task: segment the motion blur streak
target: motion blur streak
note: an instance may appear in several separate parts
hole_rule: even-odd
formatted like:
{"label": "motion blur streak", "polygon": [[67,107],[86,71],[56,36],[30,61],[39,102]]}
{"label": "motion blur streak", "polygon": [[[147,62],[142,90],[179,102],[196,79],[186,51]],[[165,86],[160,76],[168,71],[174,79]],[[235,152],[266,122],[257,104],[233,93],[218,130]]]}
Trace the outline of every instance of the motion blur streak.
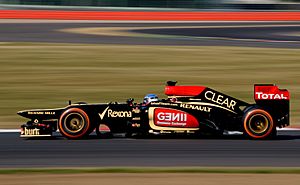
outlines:
{"label": "motion blur streak", "polygon": [[39,10],[0,10],[0,19],[48,19],[71,20],[135,20],[168,21],[300,21],[300,12],[142,12],[144,11],[136,12],[117,12],[77,11],[73,11]]}
{"label": "motion blur streak", "polygon": [[[10,23],[0,23],[0,38],[1,44],[0,57],[0,127],[19,126],[22,120],[16,120],[16,112],[22,108],[49,106],[64,106],[67,99],[100,102],[109,99],[119,100],[134,96],[141,96],[150,90],[160,95],[162,82],[173,79],[192,84],[205,84],[220,88],[242,98],[252,98],[252,84],[259,82],[276,82],[291,90],[293,97],[299,95],[299,52],[296,48],[300,47],[298,43],[270,43],[253,41],[229,40],[222,40],[218,37],[227,37],[239,39],[248,39],[255,38],[298,41],[298,37],[291,37],[290,32],[297,33],[300,26],[278,26],[242,28],[170,29],[142,29],[135,32],[147,35],[167,35],[170,37],[140,37],[80,34],[61,31],[66,29],[100,27],[119,27],[206,26],[213,23],[182,23],[178,25],[170,22],[175,21],[300,21],[300,12],[158,12],[128,11],[120,12],[43,10],[0,10],[0,19],[30,19],[122,21],[171,21],[168,23],[147,24],[121,23]],[[0,144],[0,167],[48,167],[121,166],[258,166],[274,167],[283,166],[300,167],[299,131],[279,131],[278,140],[257,141],[247,140],[239,136],[229,136],[222,138],[171,138],[139,139],[131,138],[99,139],[93,136],[86,140],[66,140],[58,135],[55,139],[33,140],[22,140],[16,133],[0,133]],[[293,123],[299,122],[300,102],[294,97],[292,107]],[[217,27],[228,26],[234,23],[215,23]],[[217,46],[248,46],[246,47],[215,47]],[[260,22],[255,24],[267,25],[271,23]],[[47,42],[41,44],[29,42]],[[251,23],[236,23],[246,25]]]}

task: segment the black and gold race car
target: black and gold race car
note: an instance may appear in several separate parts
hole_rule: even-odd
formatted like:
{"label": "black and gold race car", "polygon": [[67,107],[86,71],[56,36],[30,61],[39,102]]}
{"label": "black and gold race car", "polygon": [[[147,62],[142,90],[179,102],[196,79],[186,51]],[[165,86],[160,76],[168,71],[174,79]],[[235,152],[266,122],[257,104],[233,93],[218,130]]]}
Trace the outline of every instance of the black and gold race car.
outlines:
{"label": "black and gold race car", "polygon": [[65,137],[69,139],[77,139],[84,138],[95,130],[98,135],[101,135],[100,129],[100,125],[106,125],[109,129],[111,133],[126,133],[126,136],[137,134],[145,135],[152,134],[222,134],[228,131],[236,131],[243,132],[248,138],[257,139],[264,139],[276,136],[276,127],[285,127],[289,125],[289,102],[290,96],[288,91],[284,89],[279,89],[276,85],[266,84],[254,85],[254,94],[255,104],[250,104],[219,92],[210,88],[202,86],[177,86],[175,81],[168,81],[165,89],[166,99],[157,99],[147,104],[145,103],[140,104],[134,103],[133,99],[128,99],[127,102],[121,103],[116,102],[95,104],[79,103],[72,104],[71,101],[65,108],[27,110],[18,112],[18,114],[29,119],[27,123],[21,126],[21,137],[37,137],[52,136],[52,133],[58,131]]}

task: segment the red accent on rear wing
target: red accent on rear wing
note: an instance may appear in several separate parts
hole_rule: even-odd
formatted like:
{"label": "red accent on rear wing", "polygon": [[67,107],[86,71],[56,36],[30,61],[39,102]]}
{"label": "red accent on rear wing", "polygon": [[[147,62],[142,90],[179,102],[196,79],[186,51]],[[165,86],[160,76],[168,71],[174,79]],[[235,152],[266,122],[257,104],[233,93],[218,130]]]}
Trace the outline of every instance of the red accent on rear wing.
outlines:
{"label": "red accent on rear wing", "polygon": [[257,100],[290,100],[290,95],[288,90],[284,89],[279,89],[278,86],[271,84],[255,84],[254,87],[254,99]]}
{"label": "red accent on rear wing", "polygon": [[202,91],[206,89],[206,87],[202,86],[166,86],[165,89],[165,94],[169,96],[195,96],[199,95]]}

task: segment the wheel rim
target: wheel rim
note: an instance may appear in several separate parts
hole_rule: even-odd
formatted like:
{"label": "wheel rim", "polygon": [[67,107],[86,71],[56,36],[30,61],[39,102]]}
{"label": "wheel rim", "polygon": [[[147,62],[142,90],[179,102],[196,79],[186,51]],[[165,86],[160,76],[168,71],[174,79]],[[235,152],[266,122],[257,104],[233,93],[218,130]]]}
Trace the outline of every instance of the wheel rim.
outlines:
{"label": "wheel rim", "polygon": [[67,132],[75,133],[79,132],[84,128],[85,122],[85,121],[82,115],[78,113],[72,113],[68,115],[67,115],[64,122],[65,126],[65,128],[69,131]]}
{"label": "wheel rim", "polygon": [[264,115],[262,114],[255,114],[257,115],[253,115],[249,120],[249,128],[252,132],[257,134],[261,134],[267,131],[268,130],[269,122],[268,118]]}

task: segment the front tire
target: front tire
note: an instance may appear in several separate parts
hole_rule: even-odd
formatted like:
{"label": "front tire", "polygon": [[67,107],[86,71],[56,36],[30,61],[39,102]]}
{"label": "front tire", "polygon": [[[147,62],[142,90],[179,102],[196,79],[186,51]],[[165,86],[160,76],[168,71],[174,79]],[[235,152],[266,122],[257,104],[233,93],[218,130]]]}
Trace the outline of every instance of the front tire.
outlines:
{"label": "front tire", "polygon": [[266,111],[260,108],[253,108],[251,109],[250,109],[244,114],[243,119],[244,134],[249,137],[253,139],[266,139],[271,137],[275,137],[273,136],[276,135],[276,127],[273,120],[272,116]]}
{"label": "front tire", "polygon": [[67,138],[70,139],[79,139],[84,137],[88,135],[91,127],[90,121],[88,115],[82,110],[78,108],[71,108],[67,110],[61,115],[61,116],[59,120],[59,129],[62,135]]}

